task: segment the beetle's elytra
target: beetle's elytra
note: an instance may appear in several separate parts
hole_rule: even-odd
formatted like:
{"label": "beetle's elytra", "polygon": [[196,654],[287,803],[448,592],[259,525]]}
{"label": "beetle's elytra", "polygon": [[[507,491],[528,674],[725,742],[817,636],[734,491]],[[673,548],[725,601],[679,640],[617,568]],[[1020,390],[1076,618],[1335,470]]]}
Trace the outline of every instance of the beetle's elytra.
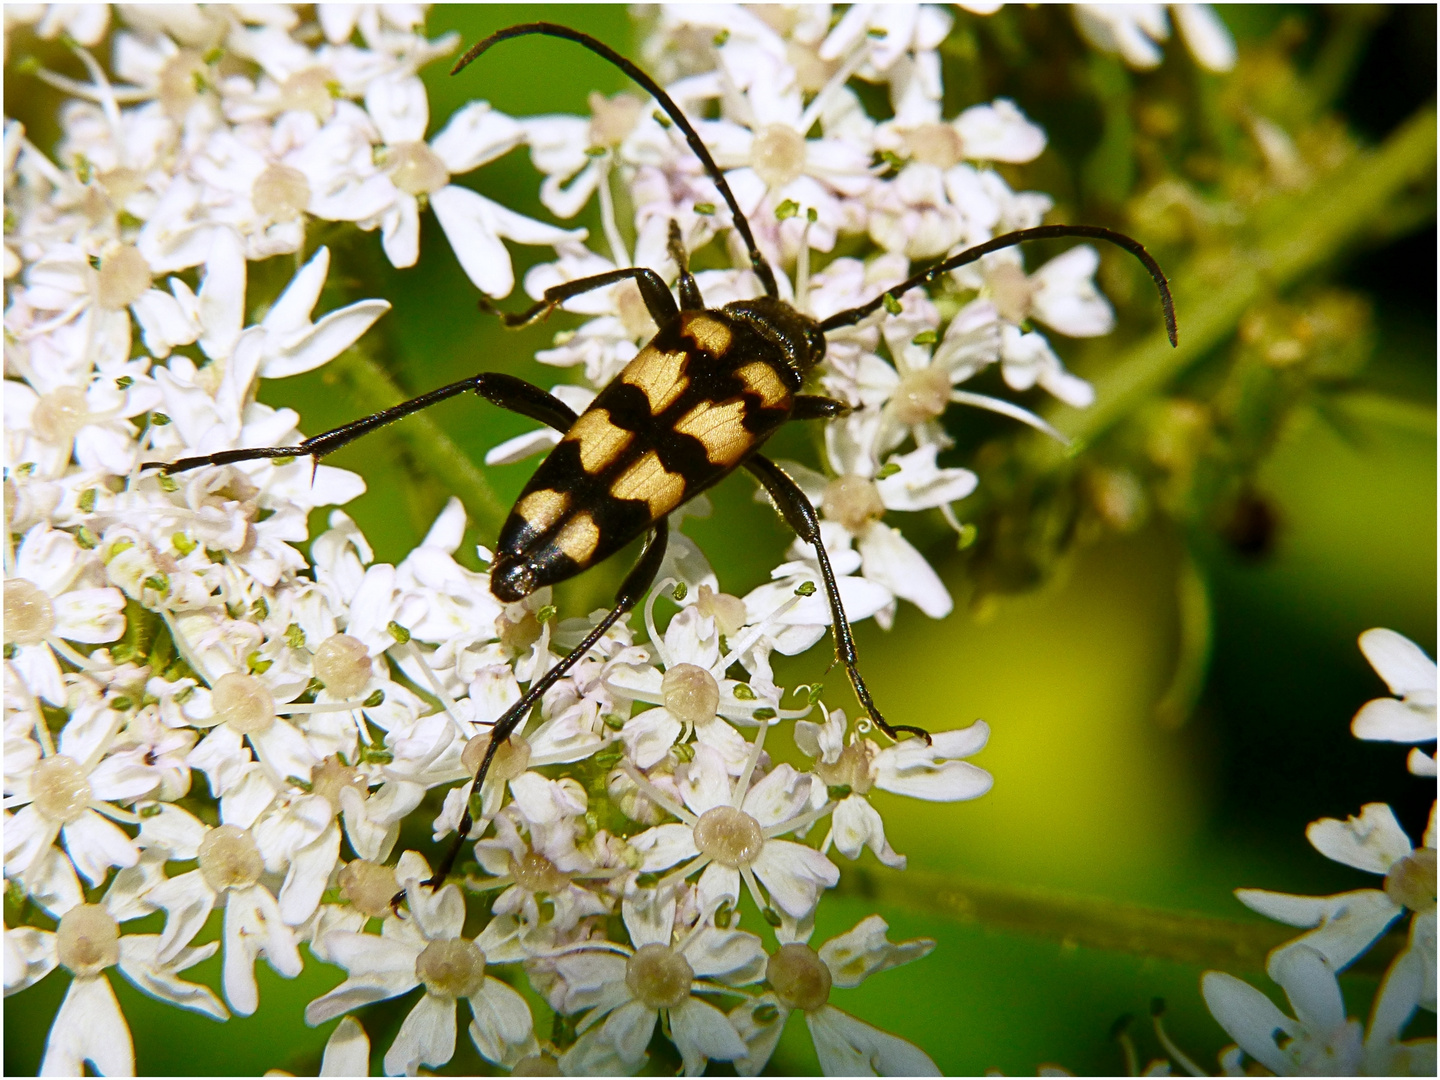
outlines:
{"label": "beetle's elytra", "polygon": [[714,311],[678,313],[596,398],[533,475],[500,533],[491,576],[493,594],[505,601],[519,600],[541,586],[560,582],[620,549],[686,500],[721,480],[791,417],[794,399],[806,372],[816,361],[809,339],[818,324],[775,302],[749,301]]}
{"label": "beetle's elytra", "polygon": [[837,657],[869,718],[891,739],[904,731],[929,740],[923,728],[889,724],[875,705],[858,669],[855,645],[813,506],[792,479],[757,450],[786,421],[828,419],[848,412],[845,403],[801,392],[806,376],[825,356],[825,332],[858,323],[895,298],[987,254],[1025,241],[1073,237],[1100,239],[1124,248],[1142,262],[1158,287],[1171,344],[1178,338],[1165,274],[1137,240],[1094,225],[1049,225],[1005,234],[951,256],[860,306],[817,321],[780,299],[776,279],[723,175],[688,118],[650,75],[602,43],[570,27],[530,22],[497,32],[467,51],[451,72],[459,71],[501,40],[536,34],[571,40],[620,68],[652,95],[682,134],[720,192],[765,295],[711,310],[704,306],[678,227],[671,223],[669,253],[677,269],[679,302],[661,277],[646,267],[624,268],[558,285],[523,314],[503,316],[507,325],[520,326],[543,317],[573,296],[633,279],[659,332],[579,416],[551,394],[511,375],[483,372],[291,446],[237,449],[155,465],[169,472],[255,459],[324,455],[384,425],[467,391],[563,432],[563,438],[537,470],[502,527],[491,572],[491,591],[507,603],[579,573],[648,531],[650,537],[608,611],[575,649],[539,677],[491,729],[453,845],[427,884],[437,888],[446,879],[473,824],[470,801],[484,783],[496,753],[549,687],[566,674],[649,590],[659,572],[668,536],[667,514],[742,466],[759,480],[786,521],[814,551],[829,603]]}

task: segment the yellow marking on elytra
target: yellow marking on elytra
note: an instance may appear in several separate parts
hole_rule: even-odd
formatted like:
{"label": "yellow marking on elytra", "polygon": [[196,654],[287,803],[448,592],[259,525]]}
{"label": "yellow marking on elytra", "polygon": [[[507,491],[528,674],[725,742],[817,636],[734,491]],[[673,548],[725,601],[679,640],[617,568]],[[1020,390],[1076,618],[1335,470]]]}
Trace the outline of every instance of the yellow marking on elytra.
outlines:
{"label": "yellow marking on elytra", "polygon": [[661,463],[657,452],[652,450],[628,467],[612,484],[610,494],[617,499],[642,500],[648,503],[652,520],[656,520],[674,508],[683,498],[686,485],[682,474],[668,472]]}
{"label": "yellow marking on elytra", "polygon": [[683,350],[664,351],[648,345],[625,367],[620,376],[621,381],[638,387],[645,395],[649,403],[652,415],[658,415],[684,391],[690,380],[684,373],[689,353]]}
{"label": "yellow marking on elytra", "polygon": [[633,438],[633,433],[616,426],[612,421],[608,409],[592,409],[581,415],[565,437],[566,441],[578,441],[581,464],[587,473],[597,473],[612,463]]}
{"label": "yellow marking on elytra", "polygon": [[764,405],[770,407],[782,404],[789,398],[790,394],[788,389],[781,380],[777,372],[769,364],[757,361],[742,366],[735,371],[736,376],[741,380],[746,389],[760,396]]}
{"label": "yellow marking on elytra", "polygon": [[685,323],[683,332],[715,357],[721,356],[729,349],[733,336],[732,332],[728,326],[711,316],[700,314],[692,317]]}
{"label": "yellow marking on elytra", "polygon": [[580,511],[569,520],[554,538],[554,544],[562,552],[578,564],[583,565],[587,564],[597,548],[600,538],[600,529],[589,511]]}
{"label": "yellow marking on elytra", "polygon": [[515,510],[534,530],[542,532],[556,524],[562,517],[569,504],[569,494],[551,489],[541,489],[528,494],[516,505]]}
{"label": "yellow marking on elytra", "polygon": [[743,421],[747,406],[743,399],[737,398],[721,404],[706,402],[699,403],[675,424],[674,431],[697,438],[704,446],[707,458],[711,464],[726,466],[733,465],[754,445],[754,437],[744,426]]}

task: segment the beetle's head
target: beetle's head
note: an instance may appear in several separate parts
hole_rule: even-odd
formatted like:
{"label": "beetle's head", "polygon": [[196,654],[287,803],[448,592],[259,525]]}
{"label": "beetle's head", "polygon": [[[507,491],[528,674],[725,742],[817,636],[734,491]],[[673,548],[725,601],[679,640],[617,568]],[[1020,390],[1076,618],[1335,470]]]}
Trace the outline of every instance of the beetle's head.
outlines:
{"label": "beetle's head", "polygon": [[734,302],[725,306],[726,311],[746,319],[751,327],[780,346],[793,367],[802,376],[824,359],[826,351],[826,342],[818,321],[799,311],[783,300],[762,296],[751,299]]}

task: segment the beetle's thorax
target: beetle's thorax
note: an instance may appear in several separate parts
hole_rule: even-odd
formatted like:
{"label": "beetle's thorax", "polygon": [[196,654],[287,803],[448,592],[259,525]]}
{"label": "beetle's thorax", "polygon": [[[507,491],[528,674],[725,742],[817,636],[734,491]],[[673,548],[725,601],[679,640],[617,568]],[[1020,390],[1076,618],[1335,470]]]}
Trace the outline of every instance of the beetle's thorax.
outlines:
{"label": "beetle's thorax", "polygon": [[[618,550],[685,501],[727,475],[789,418],[804,371],[813,361],[807,335],[814,323],[777,301],[740,302],[719,310],[684,312],[666,325],[597,397],[532,476],[501,531],[491,575],[491,589],[502,601],[518,600],[541,586],[564,580]],[[766,306],[783,308],[779,322],[771,323]]]}

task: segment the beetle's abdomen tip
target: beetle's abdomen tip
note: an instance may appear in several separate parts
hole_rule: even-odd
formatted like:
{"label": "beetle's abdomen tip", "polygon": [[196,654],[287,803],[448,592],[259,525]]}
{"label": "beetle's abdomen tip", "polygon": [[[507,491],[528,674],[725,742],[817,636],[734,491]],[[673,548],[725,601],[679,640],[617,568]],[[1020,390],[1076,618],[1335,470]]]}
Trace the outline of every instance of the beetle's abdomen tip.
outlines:
{"label": "beetle's abdomen tip", "polygon": [[532,563],[527,558],[507,559],[502,556],[492,565],[490,585],[492,594],[503,602],[510,603],[520,601],[535,591],[538,585],[538,574]]}

